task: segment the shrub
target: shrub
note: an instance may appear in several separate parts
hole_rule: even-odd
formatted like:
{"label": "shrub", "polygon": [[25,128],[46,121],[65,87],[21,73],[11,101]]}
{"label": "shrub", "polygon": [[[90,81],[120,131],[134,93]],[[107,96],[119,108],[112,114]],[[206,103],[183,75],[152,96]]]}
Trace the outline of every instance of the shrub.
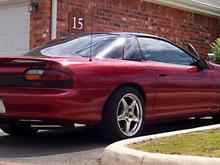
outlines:
{"label": "shrub", "polygon": [[214,62],[218,64],[220,64],[220,38],[217,39],[211,44],[212,52],[214,55]]}

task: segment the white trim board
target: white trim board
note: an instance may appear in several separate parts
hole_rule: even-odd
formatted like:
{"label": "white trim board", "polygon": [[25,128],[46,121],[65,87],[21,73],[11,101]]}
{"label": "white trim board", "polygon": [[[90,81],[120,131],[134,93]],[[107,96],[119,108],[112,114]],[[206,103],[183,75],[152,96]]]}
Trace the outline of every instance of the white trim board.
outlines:
{"label": "white trim board", "polygon": [[0,4],[1,6],[14,4],[25,3],[26,2],[27,3],[31,1],[29,0],[0,0]]}
{"label": "white trim board", "polygon": [[212,16],[216,17],[220,17],[220,6],[215,6],[210,4],[197,1],[193,0],[159,0],[140,0],[143,2],[149,2],[158,4],[166,6],[171,7],[188,11],[193,12],[204,15]]}

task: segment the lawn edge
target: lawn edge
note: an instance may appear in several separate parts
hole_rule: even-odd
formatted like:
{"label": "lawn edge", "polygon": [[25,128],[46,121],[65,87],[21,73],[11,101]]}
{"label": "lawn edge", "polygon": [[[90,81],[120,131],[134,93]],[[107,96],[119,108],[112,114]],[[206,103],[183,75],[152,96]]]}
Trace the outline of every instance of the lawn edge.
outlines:
{"label": "lawn edge", "polygon": [[135,138],[121,141],[112,144],[108,146],[104,149],[104,152],[102,158],[102,164],[105,165],[110,165],[114,164],[121,165],[159,165],[163,164],[164,165],[194,165],[201,164],[199,165],[216,164],[220,164],[220,158],[203,157],[197,156],[174,155],[167,154],[153,153],[143,152],[128,148],[127,145],[141,142],[148,141],[154,139],[158,139],[177,135],[190,133],[195,132],[199,132],[209,130],[213,130],[218,129],[220,128],[220,124],[215,124],[217,125],[206,126],[178,131],[171,132],[152,135]]}

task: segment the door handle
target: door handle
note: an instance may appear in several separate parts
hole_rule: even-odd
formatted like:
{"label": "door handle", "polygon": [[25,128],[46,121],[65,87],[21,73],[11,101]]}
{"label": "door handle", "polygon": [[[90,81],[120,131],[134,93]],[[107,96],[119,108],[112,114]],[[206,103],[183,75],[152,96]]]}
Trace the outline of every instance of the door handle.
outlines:
{"label": "door handle", "polygon": [[166,77],[168,75],[165,73],[159,73],[159,77]]}

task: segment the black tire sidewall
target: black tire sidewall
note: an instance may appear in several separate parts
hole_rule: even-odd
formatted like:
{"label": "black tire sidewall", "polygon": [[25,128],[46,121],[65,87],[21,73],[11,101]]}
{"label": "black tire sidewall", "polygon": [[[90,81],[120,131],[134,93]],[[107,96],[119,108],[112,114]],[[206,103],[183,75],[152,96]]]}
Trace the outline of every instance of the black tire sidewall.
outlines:
{"label": "black tire sidewall", "polygon": [[[133,87],[125,86],[126,87],[122,87],[115,91],[109,99],[106,105],[104,115],[105,130],[109,137],[108,138],[115,140],[117,140],[135,137],[140,135],[142,133],[144,125],[145,117],[145,105],[143,97],[138,90]],[[137,133],[133,136],[132,137],[128,136],[121,132],[120,128],[118,127],[117,118],[117,108],[120,101],[122,97],[130,93],[136,95],[140,101],[142,108],[142,122],[140,127]]]}

